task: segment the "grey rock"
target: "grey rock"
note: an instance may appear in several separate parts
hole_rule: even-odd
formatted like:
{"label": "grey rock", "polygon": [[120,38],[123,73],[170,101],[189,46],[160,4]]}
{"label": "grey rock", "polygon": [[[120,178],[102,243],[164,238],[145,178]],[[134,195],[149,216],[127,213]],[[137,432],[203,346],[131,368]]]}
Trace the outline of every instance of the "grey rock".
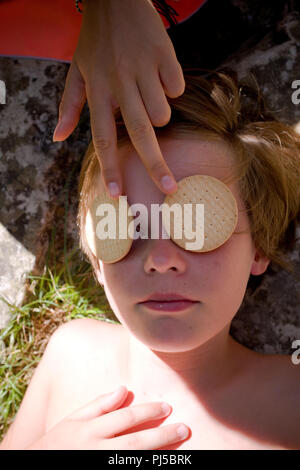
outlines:
{"label": "grey rock", "polygon": [[22,245],[22,243],[15,239],[5,227],[4,225],[0,224],[0,292],[4,299],[6,300],[0,299],[0,328],[4,328],[10,317],[10,306],[6,301],[19,307],[22,303],[25,292],[25,283],[26,273],[28,273],[34,268],[35,256]]}
{"label": "grey rock", "polygon": [[[231,333],[239,342],[252,349],[270,354],[289,354],[293,353],[292,342],[300,337],[300,261],[299,257],[300,241],[300,232],[298,227],[297,236],[298,240],[296,246],[288,255],[294,266],[293,275],[275,266],[271,266],[262,278],[262,282],[253,294],[247,294],[242,305],[231,326]],[[292,82],[300,78],[300,46],[299,42],[300,18],[298,11],[289,13],[251,49],[243,47],[223,64],[236,70],[240,78],[250,78],[252,74],[256,79],[269,107],[277,119],[294,126],[300,131],[300,106],[292,103]],[[274,30],[285,32],[281,36],[283,42],[274,41]],[[249,12],[249,1],[236,1],[235,3],[244,6],[244,12]]]}
{"label": "grey rock", "polygon": [[[24,280],[27,272],[40,274],[43,266],[52,228],[56,219],[64,210],[67,195],[69,203],[72,199],[72,204],[68,211],[67,220],[68,237],[74,244],[77,237],[75,220],[76,204],[73,196],[66,192],[66,184],[76,185],[80,160],[90,139],[88,108],[84,108],[80,121],[80,128],[76,129],[70,138],[65,143],[53,143],[52,137],[56,122],[59,102],[69,65],[46,60],[0,57],[0,79],[6,83],[6,104],[0,105],[0,225],[0,294],[9,302],[16,305],[21,305],[25,292]],[[0,329],[7,325],[9,308],[3,299],[0,304]],[[77,173],[72,170],[77,167]]]}

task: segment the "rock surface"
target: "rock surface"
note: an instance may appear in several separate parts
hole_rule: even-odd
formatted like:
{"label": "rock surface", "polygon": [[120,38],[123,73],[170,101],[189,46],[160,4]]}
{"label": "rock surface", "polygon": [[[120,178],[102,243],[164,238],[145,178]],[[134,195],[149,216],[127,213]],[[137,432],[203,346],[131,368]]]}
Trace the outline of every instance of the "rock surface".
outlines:
{"label": "rock surface", "polygon": [[[88,108],[84,107],[78,127],[65,143],[52,143],[52,135],[56,122],[58,106],[69,65],[54,61],[0,57],[0,79],[5,81],[7,89],[7,103],[0,106],[0,182],[2,190],[0,198],[0,291],[10,302],[20,304],[22,300],[22,280],[27,272],[40,272],[45,261],[51,227],[59,226],[59,220],[65,215],[65,204],[68,203],[67,224],[69,246],[75,246],[78,242],[75,220],[77,205],[76,187],[81,158],[91,137]],[[270,106],[280,119],[296,126],[300,121],[300,105],[294,105],[291,100],[292,90],[291,85],[294,80],[300,80],[300,33],[299,2],[238,0],[224,1],[209,0],[205,6],[190,20],[177,26],[177,30],[168,32],[175,46],[178,57],[182,64],[212,68],[224,62],[234,68],[242,75],[254,74]],[[292,342],[300,337],[300,314],[299,307],[300,275],[299,242],[297,248],[289,255],[295,266],[295,271],[293,275],[275,267],[270,269],[252,295],[248,292],[240,309],[232,323],[231,333],[239,342],[252,349],[263,352],[289,354],[293,351]],[[0,329],[8,320],[8,309],[4,303],[0,303]]]}
{"label": "rock surface", "polygon": [[[297,235],[298,241],[294,250],[289,253],[289,258],[294,264],[294,273],[290,274],[274,266],[264,276],[261,284],[252,296],[248,295],[233,322],[231,328],[231,333],[239,342],[257,350],[268,353],[293,353],[292,342],[300,337],[300,261],[299,257],[300,243],[300,226],[298,225]],[[233,68],[238,72],[240,78],[254,76],[258,83],[269,107],[277,119],[294,126],[299,132],[300,128],[300,104],[294,104],[292,100],[293,89],[291,84],[300,78],[300,16],[299,11],[290,11],[286,7],[283,11],[284,15],[255,46],[249,49],[248,45],[244,45],[223,63]],[[235,4],[244,6],[244,12],[249,14],[248,2],[235,1]]]}
{"label": "rock surface", "polygon": [[[0,222],[1,226],[0,249],[0,294],[8,301],[17,305],[21,304],[24,292],[20,278],[24,279],[27,272],[40,273],[44,263],[52,228],[56,221],[63,220],[65,205],[68,202],[68,231],[71,245],[77,239],[75,219],[76,209],[76,178],[78,174],[80,160],[91,137],[89,126],[89,115],[87,105],[83,110],[79,126],[65,143],[53,143],[52,137],[57,117],[59,99],[62,93],[69,65],[48,60],[0,57],[0,77],[7,84],[6,104],[0,105],[0,185],[2,189],[0,196]],[[9,308],[4,301],[0,299],[0,328],[5,326],[9,317]],[[59,223],[59,230],[63,229],[63,224]]]}

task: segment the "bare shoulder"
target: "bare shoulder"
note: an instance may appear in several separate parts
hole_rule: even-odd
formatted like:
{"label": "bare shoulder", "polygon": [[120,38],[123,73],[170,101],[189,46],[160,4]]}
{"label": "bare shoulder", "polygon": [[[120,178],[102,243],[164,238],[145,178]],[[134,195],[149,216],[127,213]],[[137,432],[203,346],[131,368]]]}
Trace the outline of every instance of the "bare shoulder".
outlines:
{"label": "bare shoulder", "polygon": [[[93,345],[93,338],[97,340],[99,345],[104,346],[107,340],[113,336],[113,325],[109,325],[99,321],[86,319],[79,319],[68,322],[62,325],[53,333],[48,342],[42,357],[33,373],[18,411],[1,445],[1,449],[23,449],[39,439],[44,433],[49,405],[54,387],[57,382],[61,381],[68,370],[75,371],[79,363],[81,358],[88,357],[88,345]],[[115,330],[119,330],[116,326]]]}
{"label": "bare shoulder", "polygon": [[54,425],[68,415],[104,393],[110,392],[119,385],[119,358],[124,356],[124,343],[121,339],[124,335],[122,325],[99,320],[86,318],[72,320],[60,326],[51,337],[52,348],[51,359],[51,388],[47,410],[47,415],[45,425],[46,432]]}
{"label": "bare shoulder", "polygon": [[[92,394],[95,379],[102,380],[103,376],[101,368],[109,344],[119,345],[123,327],[120,325],[92,319],[76,319],[63,324],[53,333],[49,340],[41,360],[35,370],[13,423],[1,444],[1,449],[24,449],[39,439],[45,432],[49,426],[49,422],[53,423],[62,419],[65,414],[77,408],[90,398],[86,395],[86,389]],[[91,386],[89,391],[89,382]]]}
{"label": "bare shoulder", "polygon": [[[120,358],[124,357],[126,349],[126,329],[120,324],[107,322],[100,320],[86,318],[73,320],[60,326],[51,337],[51,359],[52,371],[51,376],[55,378],[52,390],[58,390],[60,384],[65,388],[74,386],[74,381],[79,381],[84,380],[90,383],[96,377],[104,379],[107,369],[118,370],[120,363]],[[95,377],[95,370],[97,373]]]}
{"label": "bare shoulder", "polygon": [[91,334],[99,334],[102,332],[107,334],[107,333],[115,331],[117,326],[117,328],[122,326],[116,323],[112,323],[104,320],[99,320],[91,318],[80,318],[78,319],[74,319],[60,325],[54,333],[53,336],[55,335],[61,337],[66,335],[71,337],[74,334],[78,334],[85,333],[89,332]]}
{"label": "bare shoulder", "polygon": [[292,356],[280,354],[266,354],[246,348],[242,345],[238,344],[236,348],[241,366],[237,381],[233,381],[229,389],[229,405],[233,405],[233,409],[244,404],[237,418],[235,425],[247,429],[248,434],[269,446],[278,446],[283,449],[300,449],[300,410],[299,403],[300,365],[295,365]]}
{"label": "bare shoulder", "polygon": [[252,366],[251,376],[255,377],[265,388],[272,397],[279,396],[280,394],[282,404],[286,403],[288,407],[292,402],[292,397],[296,398],[299,393],[298,393],[300,378],[300,365],[295,365],[290,355],[276,354],[264,354],[258,353],[253,361]]}
{"label": "bare shoulder", "polygon": [[264,375],[266,379],[268,378],[271,385],[277,384],[276,389],[280,389],[282,391],[286,388],[291,394],[292,390],[296,391],[294,388],[295,385],[299,385],[300,375],[300,365],[296,364],[294,360],[293,361],[293,356],[280,354],[273,354],[269,355],[264,355],[261,361],[259,372]]}
{"label": "bare shoulder", "polygon": [[282,441],[284,448],[293,449],[300,449],[300,409],[299,404],[300,394],[299,390],[300,380],[300,365],[294,363],[293,356],[287,355],[271,354],[273,355],[266,355],[262,361],[260,370],[261,380],[265,385],[265,409],[266,415],[270,412],[276,419],[278,424],[277,427],[278,431],[281,435]]}
{"label": "bare shoulder", "polygon": [[106,321],[88,318],[81,319],[75,319],[65,323],[58,328],[51,337],[52,348],[55,349],[57,354],[62,354],[65,356],[71,353],[73,358],[76,351],[83,353],[82,352],[94,347],[96,344],[103,349],[114,340],[122,336],[124,328],[119,324]]}
{"label": "bare shoulder", "polygon": [[[300,395],[299,391],[300,379],[300,363],[298,364],[294,362],[293,355],[272,355],[269,362],[272,375],[273,379],[278,383],[277,387],[282,393],[286,392],[286,398],[289,399],[289,403],[293,403],[293,400],[299,401]],[[300,414],[300,408],[299,410],[299,416]],[[296,408],[294,411],[297,412]],[[300,431],[299,434],[300,437]]]}

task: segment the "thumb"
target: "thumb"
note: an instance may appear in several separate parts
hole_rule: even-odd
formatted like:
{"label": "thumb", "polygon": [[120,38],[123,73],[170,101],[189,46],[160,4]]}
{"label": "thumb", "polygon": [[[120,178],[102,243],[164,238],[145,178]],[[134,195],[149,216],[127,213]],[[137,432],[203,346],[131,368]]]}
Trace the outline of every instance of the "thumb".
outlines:
{"label": "thumb", "polygon": [[78,123],[82,109],[85,103],[86,99],[85,82],[74,60],[73,60],[68,71],[64,91],[59,106],[59,120],[54,132],[53,141],[61,141],[66,139],[73,131]]}
{"label": "thumb", "polygon": [[79,420],[86,420],[91,419],[116,409],[122,404],[127,396],[128,391],[125,386],[119,386],[115,391],[102,395],[98,397],[67,417],[70,419]]}

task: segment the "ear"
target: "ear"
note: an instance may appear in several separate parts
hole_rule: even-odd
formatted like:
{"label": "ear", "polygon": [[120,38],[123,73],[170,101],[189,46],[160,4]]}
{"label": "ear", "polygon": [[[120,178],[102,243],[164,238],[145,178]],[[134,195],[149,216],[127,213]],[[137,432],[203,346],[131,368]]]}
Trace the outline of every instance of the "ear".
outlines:
{"label": "ear", "polygon": [[101,270],[99,259],[97,259],[97,265],[94,270],[98,281],[102,286],[104,286],[103,277]]}
{"label": "ear", "polygon": [[271,260],[264,255],[258,250],[255,250],[255,255],[251,268],[251,274],[254,275],[259,275],[263,274],[266,270]]}

